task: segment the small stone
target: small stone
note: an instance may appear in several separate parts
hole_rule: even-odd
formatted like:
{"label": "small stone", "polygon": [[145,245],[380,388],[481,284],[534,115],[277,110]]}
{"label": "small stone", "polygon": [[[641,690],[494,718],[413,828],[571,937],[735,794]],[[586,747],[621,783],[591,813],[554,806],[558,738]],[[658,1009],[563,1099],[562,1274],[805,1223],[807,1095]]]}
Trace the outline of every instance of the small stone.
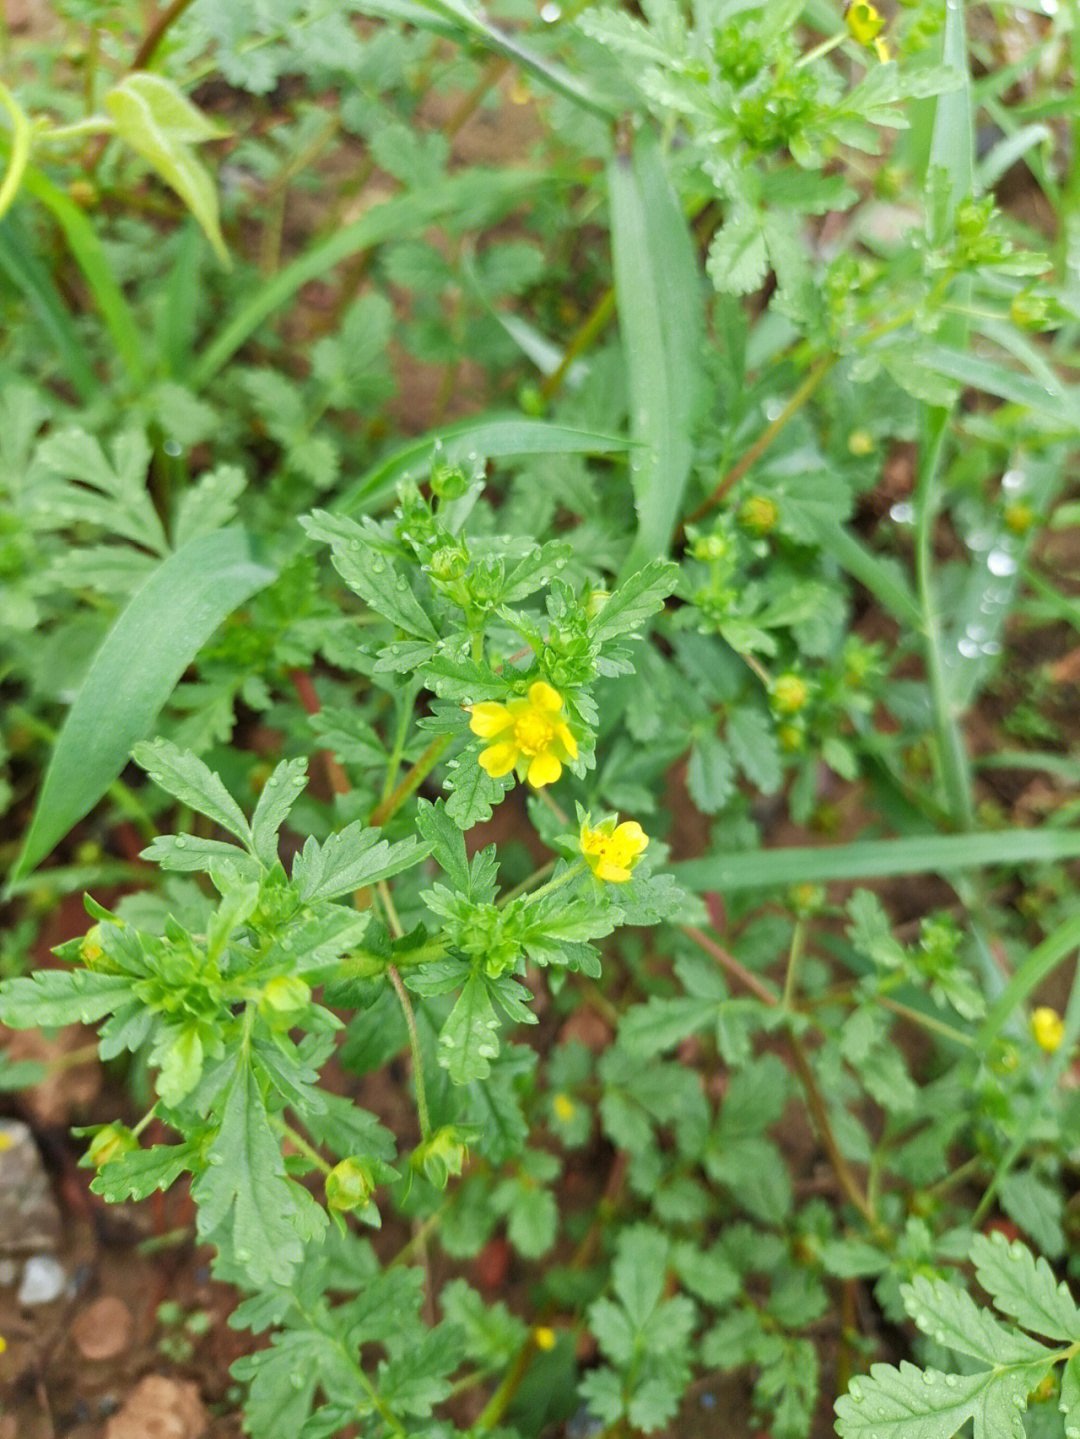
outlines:
{"label": "small stone", "polygon": [[68,1284],[68,1276],[63,1266],[52,1255],[33,1255],[26,1261],[17,1297],[20,1304],[30,1306],[51,1303],[62,1295]]}
{"label": "small stone", "polygon": [[107,1421],[104,1439],[201,1439],[209,1427],[209,1417],[200,1399],[197,1386],[193,1382],[172,1380],[164,1376],[150,1375],[144,1378],[128,1396],[120,1410]]}
{"label": "small stone", "polygon": [[60,1234],[60,1217],[49,1181],[31,1131],[27,1125],[15,1120],[1,1119],[0,1124],[0,1255],[33,1253],[57,1248]]}
{"label": "small stone", "polygon": [[83,1357],[92,1360],[104,1360],[114,1358],[123,1353],[130,1345],[133,1329],[132,1313],[123,1301],[114,1296],[105,1296],[88,1305],[76,1316],[71,1330],[73,1341]]}

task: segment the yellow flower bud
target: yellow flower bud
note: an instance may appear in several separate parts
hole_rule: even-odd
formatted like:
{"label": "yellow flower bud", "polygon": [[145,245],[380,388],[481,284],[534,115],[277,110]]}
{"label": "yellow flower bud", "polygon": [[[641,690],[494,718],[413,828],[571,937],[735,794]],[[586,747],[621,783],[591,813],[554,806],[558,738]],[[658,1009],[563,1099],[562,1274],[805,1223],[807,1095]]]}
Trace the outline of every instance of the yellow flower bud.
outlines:
{"label": "yellow flower bud", "polygon": [[557,1119],[564,1123],[568,1123],[573,1119],[576,1112],[576,1107],[574,1103],[565,1093],[559,1092],[554,1095],[552,1101],[552,1109]]}
{"label": "yellow flower bud", "polygon": [[349,1158],[338,1163],[326,1176],[324,1184],[328,1208],[338,1212],[347,1212],[366,1206],[375,1187],[375,1179],[370,1167],[363,1159]]}
{"label": "yellow flower bud", "polygon": [[780,714],[791,715],[798,713],[806,706],[810,696],[810,688],[808,682],[796,674],[788,672],[779,676],[773,683],[771,693],[771,701],[774,709]]}
{"label": "yellow flower bud", "polygon": [[1027,504],[1021,501],[1014,501],[1005,506],[1003,513],[1004,524],[1014,534],[1020,536],[1026,533],[1036,521],[1035,511]]}
{"label": "yellow flower bud", "polygon": [[779,519],[779,508],[776,502],[768,496],[754,495],[747,498],[740,507],[738,514],[738,520],[741,526],[757,535],[765,535],[774,529]]}
{"label": "yellow flower bud", "polygon": [[114,1123],[101,1128],[93,1137],[88,1148],[86,1157],[94,1168],[100,1168],[105,1164],[138,1147],[138,1142],[133,1132],[126,1126]]}
{"label": "yellow flower bud", "polygon": [[549,1351],[554,1348],[557,1341],[557,1337],[554,1330],[547,1326],[537,1326],[533,1331],[533,1341],[537,1348],[544,1351]]}

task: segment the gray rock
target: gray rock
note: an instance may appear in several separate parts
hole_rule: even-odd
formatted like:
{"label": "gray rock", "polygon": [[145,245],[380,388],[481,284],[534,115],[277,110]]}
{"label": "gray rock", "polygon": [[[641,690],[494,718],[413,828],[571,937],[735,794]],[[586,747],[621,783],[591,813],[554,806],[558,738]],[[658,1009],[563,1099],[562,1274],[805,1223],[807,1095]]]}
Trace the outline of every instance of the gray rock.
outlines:
{"label": "gray rock", "polygon": [[28,1306],[49,1303],[60,1297],[68,1286],[68,1276],[63,1266],[51,1255],[33,1255],[26,1261],[17,1297],[20,1304]]}
{"label": "gray rock", "polygon": [[60,1234],[60,1217],[38,1149],[28,1126],[16,1120],[0,1119],[0,1256],[37,1253],[58,1248]]}

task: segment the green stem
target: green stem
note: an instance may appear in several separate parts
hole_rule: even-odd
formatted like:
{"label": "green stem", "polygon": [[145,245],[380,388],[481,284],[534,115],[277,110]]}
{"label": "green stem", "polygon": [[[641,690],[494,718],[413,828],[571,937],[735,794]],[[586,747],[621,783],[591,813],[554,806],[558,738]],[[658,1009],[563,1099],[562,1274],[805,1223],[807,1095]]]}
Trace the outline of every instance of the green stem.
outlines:
{"label": "green stem", "polygon": [[573,864],[559,876],[543,885],[530,895],[530,901],[534,901],[555,891],[585,871],[588,867],[586,860],[580,859]]}
{"label": "green stem", "polygon": [[452,739],[452,735],[439,735],[432,741],[388,797],[377,805],[370,817],[370,824],[374,827],[381,827],[420,786],[448,748]]}
{"label": "green stem", "polygon": [[800,919],[795,924],[790,947],[783,991],[781,999],[781,1007],[789,1012],[792,1008],[796,989],[798,968],[805,948],[806,928],[805,920]]}
{"label": "green stem", "polygon": [[536,881],[551,873],[557,863],[557,859],[552,859],[535,871],[523,881],[501,896],[497,902],[498,907],[503,907],[523,893],[529,890]]}
{"label": "green stem", "polygon": [[535,1335],[532,1331],[529,1337],[518,1353],[506,1374],[492,1395],[476,1423],[474,1432],[489,1431],[497,1425],[520,1386],[530,1366],[537,1349]]}
{"label": "green stem", "polygon": [[805,405],[838,362],[839,355],[824,355],[816,361],[778,416],[773,420],[733,467],[720,481],[711,493],[688,517],[688,522],[693,523],[713,509],[736,483],[744,476],[787,425]]}
{"label": "green stem", "polygon": [[7,169],[0,187],[0,218],[10,208],[18,192],[29,160],[31,148],[31,127],[27,115],[11,94],[6,85],[0,82],[0,105],[10,117],[12,128],[11,151]]}
{"label": "green stem", "polygon": [[292,1144],[311,1161],[324,1175],[330,1173],[332,1167],[297,1130],[284,1121],[280,1121],[283,1132]]}
{"label": "green stem", "polygon": [[159,16],[142,41],[133,59],[131,67],[132,72],[147,69],[156,52],[169,29],[191,4],[193,0],[173,0],[167,9]]}
{"label": "green stem", "polygon": [[429,1140],[432,1130],[427,1102],[421,1049],[415,1017],[412,1006],[398,971],[394,966],[389,966],[387,973],[396,992],[406,1021],[412,1058],[414,1082],[422,1140]]}

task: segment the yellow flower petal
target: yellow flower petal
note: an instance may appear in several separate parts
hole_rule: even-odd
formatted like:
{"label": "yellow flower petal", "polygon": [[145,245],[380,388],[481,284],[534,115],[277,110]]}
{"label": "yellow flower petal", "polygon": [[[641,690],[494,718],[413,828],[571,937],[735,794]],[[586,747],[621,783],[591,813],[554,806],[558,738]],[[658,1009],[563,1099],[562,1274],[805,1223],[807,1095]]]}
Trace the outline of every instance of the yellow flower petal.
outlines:
{"label": "yellow flower petal", "polygon": [[644,850],[649,842],[648,837],[638,822],[634,821],[627,821],[618,825],[612,837],[632,849],[635,854]]}
{"label": "yellow flower petal", "polygon": [[536,788],[540,788],[557,781],[561,774],[562,767],[561,763],[549,750],[537,755],[531,760],[526,777],[529,784]]}
{"label": "yellow flower petal", "polygon": [[519,752],[512,743],[504,742],[490,746],[481,752],[478,758],[478,764],[493,778],[498,778],[510,772],[516,764]]}
{"label": "yellow flower petal", "polygon": [[561,722],[555,725],[555,735],[563,747],[569,759],[575,759],[579,756],[577,742],[566,724]]}
{"label": "yellow flower petal", "polygon": [[483,702],[470,707],[470,728],[473,733],[484,738],[489,738],[501,733],[513,724],[513,718],[506,706],[493,702]]}
{"label": "yellow flower petal", "polygon": [[543,681],[536,681],[529,688],[529,702],[533,707],[554,711],[561,710],[563,703],[561,695],[550,685]]}

